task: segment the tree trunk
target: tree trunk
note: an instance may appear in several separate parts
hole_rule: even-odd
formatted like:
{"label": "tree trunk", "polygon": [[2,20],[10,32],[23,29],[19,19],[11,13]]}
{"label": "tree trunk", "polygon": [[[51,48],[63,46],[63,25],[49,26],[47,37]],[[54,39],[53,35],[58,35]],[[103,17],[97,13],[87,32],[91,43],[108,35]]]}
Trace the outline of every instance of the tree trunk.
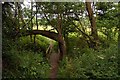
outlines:
{"label": "tree trunk", "polygon": [[62,36],[58,35],[60,37],[58,37],[60,41],[59,43],[60,55],[60,60],[62,60],[66,53],[66,45],[64,40]]}
{"label": "tree trunk", "polygon": [[18,31],[17,36],[21,37],[19,36],[23,36],[34,35],[41,35],[47,37],[56,41],[59,43],[59,47],[61,56],[61,60],[64,55],[65,55],[66,51],[66,45],[62,35],[61,35],[57,33],[43,30],[31,30],[33,31],[28,30],[28,31],[25,32],[27,33],[24,33],[21,35]]}
{"label": "tree trunk", "polygon": [[[58,33],[58,37],[59,43],[58,41],[59,47],[59,49],[57,53],[53,52],[50,57],[51,70],[50,71],[50,77],[52,80],[56,80],[57,76],[58,69],[59,65],[59,60],[62,60],[64,55],[65,55],[66,51],[66,47],[65,42],[62,35],[62,25],[61,27],[62,23],[62,18],[61,14],[58,14],[58,29],[57,27]],[[60,51],[59,52],[59,50],[60,50]]]}
{"label": "tree trunk", "polygon": [[[36,35],[40,34],[41,35],[47,37],[56,41],[59,43],[60,55],[60,57],[61,61],[63,57],[66,53],[66,45],[62,35],[61,35],[57,33],[43,30],[35,30],[29,31],[30,30],[26,31],[27,32],[21,35],[23,36],[32,35]],[[19,32],[17,36],[21,36]]]}
{"label": "tree trunk", "polygon": [[[33,8],[33,2],[31,2],[31,17],[32,17],[32,16],[33,12],[32,14]],[[30,30],[33,30],[33,23],[32,18],[31,19],[31,23]],[[32,35],[30,35],[30,39],[32,43]]]}
{"label": "tree trunk", "polygon": [[62,34],[62,18],[61,14],[58,14],[58,29],[57,27],[58,33],[58,37],[59,43],[60,55],[60,56],[61,61],[63,57],[66,53],[66,46],[65,41]]}
{"label": "tree trunk", "polygon": [[91,2],[87,2],[90,0],[86,0],[86,9],[88,12],[89,19],[91,24],[91,36],[93,37],[94,43],[92,41],[91,46],[91,48],[93,48],[97,47],[98,33],[97,35],[96,23],[95,19],[91,5]]}
{"label": "tree trunk", "polygon": [[36,21],[37,31],[38,29],[38,25],[37,14],[38,10],[37,5],[37,1],[36,4]]}
{"label": "tree trunk", "polygon": [[[53,32],[49,31],[41,30],[31,30],[33,31],[28,30],[28,31],[25,32],[27,33],[22,34],[22,36],[35,35],[41,35],[47,37],[56,41],[60,42],[60,40],[58,38],[58,33]],[[21,36],[20,34],[17,36]]]}

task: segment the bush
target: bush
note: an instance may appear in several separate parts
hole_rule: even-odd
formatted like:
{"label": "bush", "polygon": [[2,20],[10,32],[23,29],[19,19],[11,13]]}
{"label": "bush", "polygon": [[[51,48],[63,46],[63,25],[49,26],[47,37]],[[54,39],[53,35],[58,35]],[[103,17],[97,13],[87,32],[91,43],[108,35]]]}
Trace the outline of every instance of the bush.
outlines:
{"label": "bush", "polygon": [[111,44],[109,48],[102,50],[98,51],[100,52],[96,51],[92,50],[93,49],[86,48],[86,50],[81,56],[75,55],[71,57],[68,57],[64,58],[64,59],[61,63],[59,71],[59,77],[75,78],[92,78],[90,79],[97,78],[111,78],[119,76],[117,74],[117,56],[116,58],[117,52],[117,47],[118,46],[114,45]]}
{"label": "bush", "polygon": [[[19,41],[19,38],[16,42],[9,40],[8,41],[6,40],[3,42],[7,41],[6,42],[3,47],[4,47],[3,50],[3,75],[2,73],[3,78],[39,78],[37,77],[41,78],[45,78],[45,77],[47,78],[49,74],[49,68],[50,68],[49,64],[45,61],[44,60],[42,54],[43,54],[42,51],[36,52],[40,54],[35,54],[34,50],[28,47],[32,46],[28,37],[21,37],[20,40],[22,41]],[[36,43],[41,45],[38,45],[40,46],[36,46],[41,48],[41,46],[44,48],[47,48],[48,44],[48,40],[44,38],[43,40],[39,40],[42,42],[40,44],[37,40]],[[44,45],[46,46],[43,47],[43,45]],[[25,46],[28,45],[30,46]]]}
{"label": "bush", "polygon": [[21,37],[19,42],[18,42],[20,46],[21,44],[21,47],[26,49],[27,50],[33,50],[33,51],[37,50],[41,51],[40,50],[45,52],[45,51],[49,44],[49,40],[46,38],[42,36],[36,36],[35,42],[34,44],[34,39],[32,37],[32,43],[29,36],[25,37]]}
{"label": "bush", "polygon": [[5,77],[10,78],[36,78],[40,77],[41,78],[45,78],[45,77],[47,78],[49,73],[49,69],[50,67],[48,63],[44,61],[44,60],[41,54],[34,54],[34,52],[26,50],[19,51],[15,48],[13,46],[13,50],[12,48],[9,53],[10,53],[8,57],[10,58],[4,58],[5,61],[5,59],[10,60],[9,63],[7,62],[9,66],[5,67],[3,70],[3,78],[7,78]]}
{"label": "bush", "polygon": [[88,44],[87,43],[84,39],[83,37],[77,36],[75,33],[74,35],[70,35],[68,38],[68,43],[67,41],[68,45],[67,43],[68,52],[67,50],[68,55],[72,55],[70,56],[77,55],[81,55],[81,50],[88,48]]}
{"label": "bush", "polygon": [[[108,78],[117,77],[117,57],[118,52],[116,44],[110,43],[109,47],[104,48],[100,48],[97,50],[96,51],[87,47],[82,48],[81,45],[76,45],[82,42],[78,40],[80,39],[72,36],[73,37],[69,38],[70,42],[69,47],[69,52],[72,54],[68,54],[60,63],[58,74],[58,78],[86,78],[90,79],[101,78]],[[33,48],[34,44],[35,43],[31,42],[29,37],[21,37],[20,40],[22,41],[15,41],[15,42],[11,40],[4,40],[3,49],[3,78],[7,77],[9,78],[13,77],[14,78],[37,78],[47,78],[49,77],[50,67],[49,63],[45,61],[44,62],[43,55],[49,45],[49,41],[51,40],[45,38],[41,36],[36,36],[36,49],[38,48],[35,53],[35,48]],[[57,42],[54,42],[56,47],[58,46]]]}

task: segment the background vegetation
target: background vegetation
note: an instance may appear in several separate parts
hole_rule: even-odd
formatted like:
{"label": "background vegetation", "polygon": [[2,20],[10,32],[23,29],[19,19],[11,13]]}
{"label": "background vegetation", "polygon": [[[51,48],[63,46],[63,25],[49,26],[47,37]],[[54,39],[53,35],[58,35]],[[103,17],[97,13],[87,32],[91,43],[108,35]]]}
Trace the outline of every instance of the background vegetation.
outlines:
{"label": "background vegetation", "polygon": [[[51,67],[48,60],[46,58],[46,51],[51,41],[57,46],[57,42],[65,41],[66,49],[66,54],[60,62],[58,71],[57,78],[74,78],[99,79],[119,79],[120,72],[119,67],[119,62],[120,64],[119,58],[120,58],[119,54],[120,46],[120,28],[119,24],[120,8],[119,3],[106,2],[90,3],[85,2],[75,3],[74,2],[70,3],[57,3],[53,2],[43,3],[45,2],[39,3],[40,2],[29,3],[32,7],[30,8],[26,6],[21,2],[4,2],[2,5],[2,33],[2,60],[3,68],[2,75],[3,79],[8,78],[49,78],[50,72]],[[56,37],[55,34],[60,34],[61,32],[62,36]],[[91,9],[86,8],[92,4]],[[59,13],[62,18],[58,19]],[[59,25],[62,25],[62,29],[60,29]],[[64,39],[59,40],[59,37],[61,37]],[[89,13],[89,10],[92,10],[92,13]],[[63,22],[61,24],[60,20]],[[58,43],[61,44],[63,43]]]}

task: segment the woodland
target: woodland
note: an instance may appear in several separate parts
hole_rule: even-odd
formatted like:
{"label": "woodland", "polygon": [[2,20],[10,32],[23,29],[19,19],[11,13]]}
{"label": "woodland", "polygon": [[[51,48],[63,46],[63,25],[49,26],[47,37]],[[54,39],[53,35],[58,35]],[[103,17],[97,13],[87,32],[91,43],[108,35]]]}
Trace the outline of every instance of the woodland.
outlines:
{"label": "woodland", "polygon": [[24,79],[30,78],[39,79],[51,79],[55,80],[63,78],[69,79],[92,80],[102,79],[107,80],[105,79],[116,80],[120,80],[120,2],[90,2],[84,1],[86,2],[26,2],[27,4],[23,2],[2,2],[2,79],[11,79],[16,80],[17,78]]}

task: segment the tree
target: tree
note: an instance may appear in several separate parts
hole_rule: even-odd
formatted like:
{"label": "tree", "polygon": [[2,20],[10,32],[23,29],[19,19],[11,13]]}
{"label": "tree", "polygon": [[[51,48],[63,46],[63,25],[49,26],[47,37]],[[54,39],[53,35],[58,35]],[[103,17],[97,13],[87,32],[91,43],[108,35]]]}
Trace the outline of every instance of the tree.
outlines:
{"label": "tree", "polygon": [[87,2],[88,1],[90,0],[86,0],[86,10],[87,8],[89,18],[91,25],[91,35],[93,38],[94,42],[91,43],[91,48],[95,48],[97,45],[98,36],[97,32],[96,23],[95,16],[94,18],[93,11],[91,6],[91,2]]}

